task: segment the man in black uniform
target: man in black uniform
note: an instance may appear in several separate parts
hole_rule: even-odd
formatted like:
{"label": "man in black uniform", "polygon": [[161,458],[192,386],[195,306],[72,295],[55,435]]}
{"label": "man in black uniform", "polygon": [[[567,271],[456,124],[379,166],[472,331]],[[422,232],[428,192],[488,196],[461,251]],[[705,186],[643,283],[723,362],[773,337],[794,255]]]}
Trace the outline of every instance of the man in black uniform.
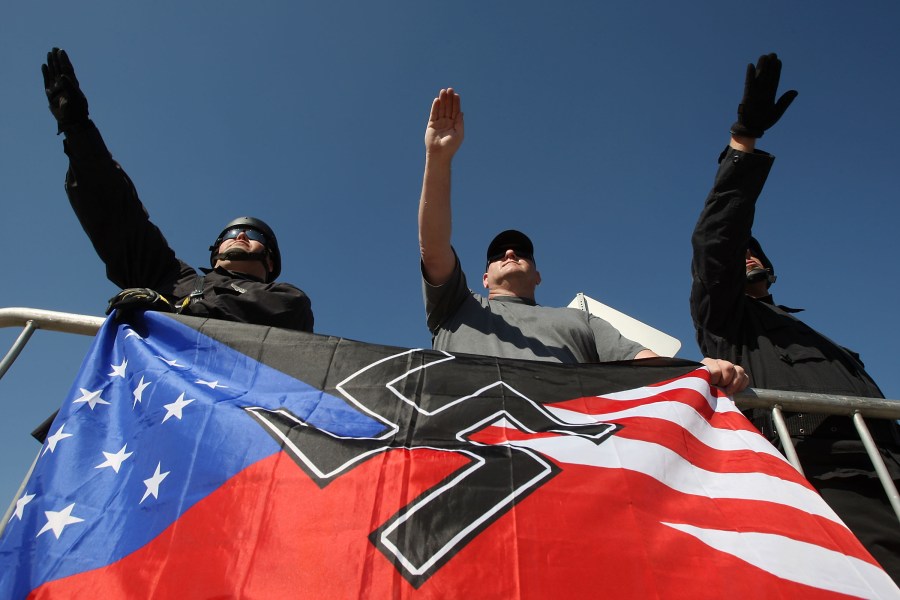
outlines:
{"label": "man in black uniform", "polygon": [[88,105],[65,51],[53,48],[42,71],[51,112],[58,122],[58,133],[65,133],[64,149],[70,160],[66,181],[66,189],[71,205],[107,269],[108,279],[125,290],[111,301],[111,308],[138,307],[172,311],[190,315],[312,332],[314,320],[310,301],[304,292],[289,283],[274,283],[281,271],[281,257],[274,231],[262,221],[251,217],[241,217],[228,223],[210,247],[210,269],[196,270],[176,257],[160,230],[151,222],[130,178],[112,158],[98,130],[88,115]]}
{"label": "man in black uniform", "polygon": [[[856,354],[841,347],[793,316],[799,310],[775,305],[768,288],[776,280],[772,264],[751,232],[757,200],[775,157],[755,149],[755,141],[780,118],[798,93],[791,90],[775,101],[782,65],[775,54],[762,56],[756,66],[748,65],[744,95],[728,148],[722,153],[715,181],[693,234],[691,312],[703,355],[732,361],[748,370],[753,388],[884,398]],[[849,417],[789,413],[785,416],[807,478],[895,580],[900,582],[900,526]],[[883,420],[867,420],[893,479],[900,480],[900,466],[895,422]],[[778,443],[769,411],[753,411],[754,423],[772,443]]]}

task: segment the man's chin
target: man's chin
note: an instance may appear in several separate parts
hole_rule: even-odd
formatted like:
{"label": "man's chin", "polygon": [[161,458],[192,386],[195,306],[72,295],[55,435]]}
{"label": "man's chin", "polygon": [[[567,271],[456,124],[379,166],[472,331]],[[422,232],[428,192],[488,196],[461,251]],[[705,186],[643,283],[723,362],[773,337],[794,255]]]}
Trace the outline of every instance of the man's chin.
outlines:
{"label": "man's chin", "polygon": [[251,254],[247,249],[239,248],[231,248],[222,253],[220,260],[227,261],[243,261],[252,260],[253,258]]}

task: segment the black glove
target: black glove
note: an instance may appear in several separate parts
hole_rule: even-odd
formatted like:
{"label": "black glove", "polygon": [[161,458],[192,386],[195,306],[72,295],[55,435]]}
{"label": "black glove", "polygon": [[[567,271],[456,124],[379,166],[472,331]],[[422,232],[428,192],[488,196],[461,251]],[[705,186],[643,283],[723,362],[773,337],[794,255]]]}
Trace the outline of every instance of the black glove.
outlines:
{"label": "black glove", "polygon": [[118,293],[117,295],[110,299],[106,312],[108,316],[114,309],[125,310],[131,310],[135,309],[174,313],[175,309],[167,299],[152,289],[146,288],[127,288]]}
{"label": "black glove", "polygon": [[47,55],[47,64],[42,65],[42,71],[45,89],[49,102],[51,112],[58,122],[58,133],[64,132],[71,126],[88,121],[88,101],[81,91],[72,65],[65,51],[54,47]]}
{"label": "black glove", "polygon": [[759,57],[756,67],[748,63],[742,101],[738,108],[738,119],[732,126],[731,131],[733,135],[755,138],[759,138],[778,121],[798,94],[794,89],[786,92],[775,102],[781,71],[781,62],[774,53]]}

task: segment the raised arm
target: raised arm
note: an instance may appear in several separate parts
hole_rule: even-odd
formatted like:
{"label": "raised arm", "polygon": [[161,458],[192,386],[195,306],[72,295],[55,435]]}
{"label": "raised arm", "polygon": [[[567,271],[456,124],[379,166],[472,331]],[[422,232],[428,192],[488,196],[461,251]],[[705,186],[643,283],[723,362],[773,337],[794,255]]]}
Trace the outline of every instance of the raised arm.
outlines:
{"label": "raised arm", "polygon": [[463,114],[460,109],[460,97],[452,88],[442,89],[433,102],[425,134],[426,157],[422,191],[419,205],[418,220],[420,252],[425,278],[431,285],[443,285],[453,272],[456,260],[451,245],[451,226],[452,218],[450,192],[451,186],[451,161],[463,141],[464,129]]}
{"label": "raised arm", "polygon": [[107,278],[121,288],[144,287],[155,288],[176,278],[182,270],[191,268],[179,263],[162,234],[150,221],[130,179],[112,157],[99,132],[89,117],[87,100],[81,89],[72,63],[64,50],[53,48],[47,55],[47,62],[42,67],[43,81],[51,112],[58,124],[58,132],[65,134],[64,148],[69,160],[69,169],[66,178],[66,191],[73,209],[99,256],[107,266]]}
{"label": "raised arm", "polygon": [[775,54],[761,56],[755,67],[751,63],[747,66],[743,98],[738,108],[738,119],[731,127],[730,147],[722,157],[715,181],[693,233],[693,245],[691,309],[702,352],[717,358],[718,349],[712,346],[710,336],[729,339],[740,327],[741,307],[745,294],[745,255],[755,215],[756,203],[774,159],[771,155],[755,150],[755,140],[778,121],[798,93],[792,89],[776,99],[782,64]]}

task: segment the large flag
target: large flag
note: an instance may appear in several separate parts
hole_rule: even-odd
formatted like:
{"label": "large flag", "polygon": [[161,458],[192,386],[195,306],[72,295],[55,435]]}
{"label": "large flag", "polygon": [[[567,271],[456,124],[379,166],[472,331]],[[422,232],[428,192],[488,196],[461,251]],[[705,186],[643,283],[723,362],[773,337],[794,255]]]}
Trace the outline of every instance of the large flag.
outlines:
{"label": "large flag", "polygon": [[108,321],[99,333],[0,540],[0,598],[559,598],[633,597],[900,598],[900,591],[820,497],[708,382],[708,371],[692,362],[671,359],[592,365],[560,365],[375,346],[341,339],[233,323],[148,313],[129,322]]}

